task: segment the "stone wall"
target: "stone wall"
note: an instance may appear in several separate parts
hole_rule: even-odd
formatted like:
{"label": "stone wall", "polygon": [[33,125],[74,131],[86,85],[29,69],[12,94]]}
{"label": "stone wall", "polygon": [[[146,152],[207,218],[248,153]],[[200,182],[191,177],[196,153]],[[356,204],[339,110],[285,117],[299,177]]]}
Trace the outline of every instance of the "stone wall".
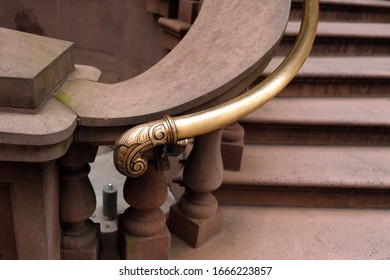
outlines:
{"label": "stone wall", "polygon": [[95,66],[103,71],[101,81],[111,83],[121,81],[136,76],[149,68],[165,56],[167,51],[162,47],[161,42],[162,31],[157,22],[159,16],[147,11],[147,1],[143,0],[0,0],[0,26],[4,27],[70,41],[75,43],[75,53],[76,63]]}

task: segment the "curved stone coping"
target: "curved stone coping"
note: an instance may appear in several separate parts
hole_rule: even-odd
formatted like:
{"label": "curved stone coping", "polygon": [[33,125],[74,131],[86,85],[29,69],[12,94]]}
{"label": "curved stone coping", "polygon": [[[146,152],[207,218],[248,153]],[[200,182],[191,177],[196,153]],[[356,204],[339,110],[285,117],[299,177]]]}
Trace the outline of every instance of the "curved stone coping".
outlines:
{"label": "curved stone coping", "polygon": [[265,0],[261,1],[245,0],[209,0],[204,2],[202,9],[196,21],[186,36],[177,47],[155,66],[135,78],[116,84],[107,84],[85,81],[69,81],[54,95],[78,115],[81,126],[103,127],[120,126],[150,121],[166,114],[175,115],[195,108],[229,92],[230,89],[267,63],[270,55],[278,43],[284,31],[289,16],[290,0]]}

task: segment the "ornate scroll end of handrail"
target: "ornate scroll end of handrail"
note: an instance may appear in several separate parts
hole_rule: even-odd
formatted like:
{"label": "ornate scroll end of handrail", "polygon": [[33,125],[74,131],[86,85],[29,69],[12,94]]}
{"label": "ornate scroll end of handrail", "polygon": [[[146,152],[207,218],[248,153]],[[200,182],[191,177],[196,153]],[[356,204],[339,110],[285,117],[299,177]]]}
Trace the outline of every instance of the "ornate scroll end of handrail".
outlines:
{"label": "ornate scroll end of handrail", "polygon": [[176,145],[177,139],[177,131],[176,126],[173,120],[170,116],[165,116],[164,119],[136,126],[127,131],[116,141],[114,155],[114,163],[117,170],[124,175],[128,177],[137,177],[142,175],[148,168],[148,160],[145,154],[149,150],[158,146],[163,146],[172,147]]}

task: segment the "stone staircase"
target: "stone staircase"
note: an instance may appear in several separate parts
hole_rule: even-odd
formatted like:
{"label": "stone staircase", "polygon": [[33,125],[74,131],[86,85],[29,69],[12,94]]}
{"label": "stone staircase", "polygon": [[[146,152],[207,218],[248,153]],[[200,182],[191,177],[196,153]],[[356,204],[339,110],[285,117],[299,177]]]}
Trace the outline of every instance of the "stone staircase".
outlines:
{"label": "stone staircase", "polygon": [[[343,0],[345,1],[323,0],[320,4],[320,19],[317,38],[311,55],[295,79],[280,95],[255,112],[239,121],[245,129],[245,145],[240,172],[225,170],[223,186],[215,192],[220,204],[241,205],[331,207],[386,208],[390,207],[390,148],[390,39],[390,1]],[[264,74],[264,77],[279,64],[291,46],[300,25],[296,21],[299,15],[300,1],[293,1],[293,6],[285,36],[275,57]]]}

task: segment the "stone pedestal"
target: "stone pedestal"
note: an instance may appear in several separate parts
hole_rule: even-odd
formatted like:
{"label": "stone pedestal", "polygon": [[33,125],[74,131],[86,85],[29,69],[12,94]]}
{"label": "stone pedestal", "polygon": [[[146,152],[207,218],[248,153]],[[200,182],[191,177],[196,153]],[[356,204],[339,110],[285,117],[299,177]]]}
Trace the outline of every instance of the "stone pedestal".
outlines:
{"label": "stone pedestal", "polygon": [[72,43],[11,30],[0,28],[0,138],[0,259],[61,259],[61,227],[59,219],[59,181],[58,170],[55,160],[64,155],[73,139],[73,132],[77,124],[77,116],[52,96],[53,91],[65,81],[68,74],[74,70],[73,50]]}
{"label": "stone pedestal", "polygon": [[122,257],[129,260],[142,260],[147,259],[151,260],[168,259],[169,254],[170,252],[171,236],[166,225],[159,233],[154,235],[145,237],[137,236],[128,232],[121,227],[118,231],[118,243]]}
{"label": "stone pedestal", "polygon": [[[100,225],[94,223],[90,220],[87,220],[85,225],[82,227],[81,231],[69,232],[71,231],[64,231],[62,239],[63,243],[68,243],[62,249],[61,253],[62,259],[67,260],[97,260],[99,257],[99,248],[100,246],[99,241]],[[80,248],[76,248],[83,242],[78,240],[75,241],[75,238],[80,238],[86,241],[86,245]],[[73,243],[73,248],[69,243]]]}
{"label": "stone pedestal", "polygon": [[170,207],[169,224],[170,228],[174,229],[174,233],[181,237],[182,239],[190,245],[196,248],[203,245],[212,238],[218,234],[221,230],[223,218],[222,211],[218,209],[217,213],[207,219],[196,219],[190,218],[186,216],[180,211],[179,206],[176,204]]}
{"label": "stone pedestal", "polygon": [[28,163],[0,162],[0,246],[0,259],[22,259],[26,260],[39,259],[43,260],[56,259],[60,259],[60,242],[61,238],[60,223],[58,218],[59,214],[59,205],[58,194],[59,190],[57,169],[55,163],[51,162],[40,164]]}

